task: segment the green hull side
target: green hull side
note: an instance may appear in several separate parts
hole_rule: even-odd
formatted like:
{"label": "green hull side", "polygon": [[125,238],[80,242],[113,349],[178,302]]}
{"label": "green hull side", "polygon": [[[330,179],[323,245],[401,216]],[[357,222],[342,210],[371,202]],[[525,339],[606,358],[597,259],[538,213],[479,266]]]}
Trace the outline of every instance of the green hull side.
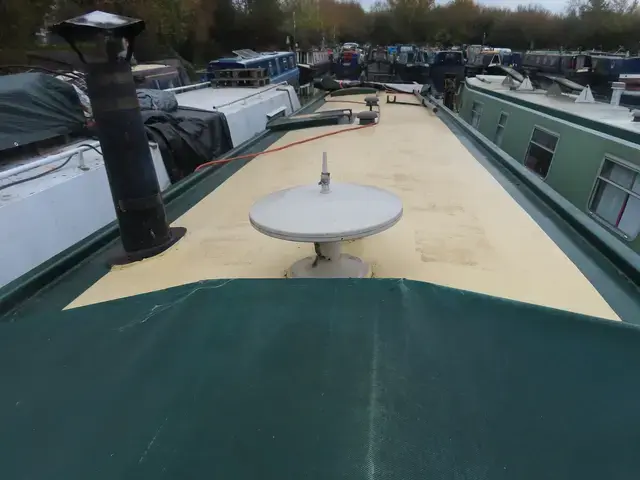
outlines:
{"label": "green hull side", "polygon": [[[548,174],[544,181],[556,191],[585,213],[590,214],[588,207],[597,176],[605,156],[616,158],[640,168],[640,146],[627,141],[589,128],[583,125],[566,121],[504,99],[478,91],[465,85],[463,88],[459,105],[459,115],[470,124],[473,102],[481,102],[482,111],[477,130],[494,143],[496,136],[496,130],[501,113],[509,114],[500,148],[515,160],[523,164],[534,127],[539,127],[557,135],[559,139]],[[636,252],[640,252],[640,236],[629,241],[612,230],[613,234]]]}

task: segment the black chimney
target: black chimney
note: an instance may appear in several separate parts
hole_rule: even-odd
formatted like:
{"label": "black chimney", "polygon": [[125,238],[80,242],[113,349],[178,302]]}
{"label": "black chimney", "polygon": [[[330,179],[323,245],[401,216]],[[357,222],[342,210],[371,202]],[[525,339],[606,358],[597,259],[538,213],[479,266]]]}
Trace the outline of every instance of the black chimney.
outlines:
{"label": "black chimney", "polygon": [[[164,251],[184,235],[186,229],[180,228],[169,229],[161,194],[142,120],[133,77],[129,62],[132,56],[134,40],[145,28],[144,21],[97,11],[89,13],[54,25],[51,30],[66,40],[86,65],[88,95],[90,99],[120,230],[121,241],[128,261],[134,261],[153,256]],[[103,54],[101,59],[87,63],[76,42],[98,42]],[[126,53],[122,54],[124,40],[126,40]]]}

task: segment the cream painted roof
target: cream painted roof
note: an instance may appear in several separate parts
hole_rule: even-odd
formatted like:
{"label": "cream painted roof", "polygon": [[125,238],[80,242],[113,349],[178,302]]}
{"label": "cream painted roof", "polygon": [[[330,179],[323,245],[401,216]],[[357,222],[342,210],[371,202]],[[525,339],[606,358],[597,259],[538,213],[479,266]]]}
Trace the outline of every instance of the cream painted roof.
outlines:
{"label": "cream painted roof", "polygon": [[[115,268],[71,303],[70,308],[209,279],[260,278],[281,278],[295,261],[312,254],[312,245],[283,241],[265,236],[251,227],[248,216],[249,209],[256,200],[274,191],[297,185],[318,183],[322,151],[328,153],[332,181],[374,185],[395,192],[403,200],[404,216],[399,223],[381,234],[347,243],[343,250],[370,262],[374,277],[408,278],[611,319],[619,318],[573,263],[499,183],[470,153],[442,121],[426,108],[387,103],[381,98],[381,120],[377,126],[325,138],[255,158],[173,223],[188,228],[188,234],[165,254],[123,267]],[[349,126],[332,126],[291,131],[275,143],[272,148]],[[356,113],[361,107],[334,98],[320,109],[353,108]],[[364,96],[344,98],[347,102],[362,101]],[[402,101],[412,101],[412,96],[404,96]]]}

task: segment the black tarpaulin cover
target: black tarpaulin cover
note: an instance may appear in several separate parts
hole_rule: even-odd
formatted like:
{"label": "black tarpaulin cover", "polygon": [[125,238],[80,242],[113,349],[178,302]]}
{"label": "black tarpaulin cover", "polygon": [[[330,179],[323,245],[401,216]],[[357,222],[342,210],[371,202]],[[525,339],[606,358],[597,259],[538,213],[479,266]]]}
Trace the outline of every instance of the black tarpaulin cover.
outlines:
{"label": "black tarpaulin cover", "polygon": [[176,182],[190,173],[199,165],[208,161],[219,157],[232,149],[232,142],[227,120],[223,113],[181,107],[171,113],[158,110],[145,110],[141,112],[148,138],[158,144],[160,149],[167,172],[172,182]]}
{"label": "black tarpaulin cover", "polygon": [[0,151],[52,138],[61,135],[65,135],[81,131],[84,126],[85,120],[79,99],[73,87],[69,84],[52,76],[42,73],[21,73],[23,74],[0,76]]}

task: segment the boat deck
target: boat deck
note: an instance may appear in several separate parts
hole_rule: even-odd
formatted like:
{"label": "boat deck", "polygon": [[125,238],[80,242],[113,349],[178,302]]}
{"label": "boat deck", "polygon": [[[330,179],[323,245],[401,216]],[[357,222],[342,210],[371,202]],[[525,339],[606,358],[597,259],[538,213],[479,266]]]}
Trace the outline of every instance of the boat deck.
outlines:
{"label": "boat deck", "polygon": [[[589,281],[544,231],[473,156],[441,120],[427,109],[406,105],[387,104],[381,101],[381,122],[374,128],[354,131],[257,157],[176,220],[173,225],[187,227],[187,236],[163,255],[111,271],[68,306],[77,307],[210,279],[257,278],[283,278],[288,267],[298,259],[311,254],[310,245],[272,239],[255,231],[249,223],[248,212],[254,201],[271,192],[291,186],[318,182],[322,150],[327,151],[332,180],[375,185],[398,194],[404,203],[404,217],[397,225],[384,233],[348,244],[344,250],[371,263],[374,277],[420,280],[509,299],[611,319],[619,318]],[[339,126],[300,130],[287,133],[272,146],[279,147],[315,135],[349,127]],[[324,104],[320,109],[359,108],[350,102],[363,101],[362,97],[350,97],[343,102],[336,98]]]}
{"label": "boat deck", "polygon": [[[173,478],[296,479],[476,478],[538,480],[545,477],[624,480],[638,477],[640,327],[617,321],[638,322],[640,309],[637,291],[543,203],[500,168],[449,119],[422,106],[386,104],[382,95],[380,123],[261,155],[263,150],[350,128],[345,125],[267,134],[235,155],[259,155],[193,174],[164,195],[172,224],[188,227],[187,235],[161,256],[111,270],[108,265],[119,245],[94,238],[23,282],[30,296],[0,321],[0,413],[3,479],[46,478],[108,480]],[[372,263],[373,279],[284,279],[284,271],[296,260],[311,253],[312,246],[268,238],[250,227],[248,213],[253,201],[277,189],[319,182],[322,152],[327,151],[332,181],[371,184],[390,190],[403,199],[404,217],[386,232],[347,244],[346,250]],[[363,108],[361,95],[331,99],[319,109]]]}
{"label": "boat deck", "polygon": [[508,97],[519,99],[538,105],[562,111],[589,120],[601,123],[636,133],[640,133],[640,122],[634,122],[632,114],[629,108],[621,106],[615,106],[608,103],[599,102],[591,103],[575,103],[576,95],[564,95],[560,97],[548,96],[544,90],[525,91],[511,90],[501,83],[505,77],[497,75],[479,75],[473,78],[465,79],[469,84],[480,89],[499,93]]}

